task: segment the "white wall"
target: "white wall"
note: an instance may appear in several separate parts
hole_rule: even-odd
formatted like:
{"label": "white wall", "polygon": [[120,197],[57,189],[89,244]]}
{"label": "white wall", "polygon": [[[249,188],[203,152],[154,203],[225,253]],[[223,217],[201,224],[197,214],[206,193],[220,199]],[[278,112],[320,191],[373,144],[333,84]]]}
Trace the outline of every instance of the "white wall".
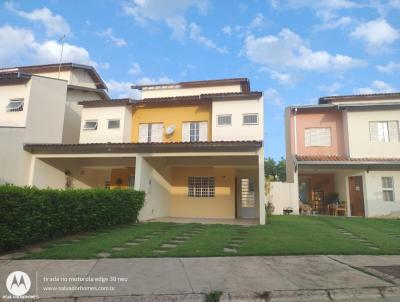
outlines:
{"label": "white wall", "polygon": [[294,183],[280,182],[270,182],[270,193],[266,196],[267,200],[273,204],[275,208],[273,215],[283,215],[283,209],[290,207],[293,209],[293,214],[299,214],[299,201],[296,188]]}
{"label": "white wall", "polygon": [[190,88],[181,88],[174,85],[172,83],[170,88],[161,88],[157,87],[151,88],[143,88],[141,93],[143,98],[155,98],[162,97],[185,96],[190,96],[203,94],[214,93],[239,92],[241,92],[241,84],[229,85],[213,86]]}
{"label": "white wall", "polygon": [[[251,99],[219,101],[212,101],[212,141],[221,141],[244,140],[263,140],[263,99],[262,97],[258,99]],[[243,114],[248,113],[258,113],[258,125],[243,125]],[[217,126],[217,115],[232,114],[232,125]]]}
{"label": "white wall", "polygon": [[[364,189],[364,198],[366,198],[367,208],[367,216],[373,216],[386,215],[392,212],[400,212],[400,171],[370,171],[369,173],[365,173],[365,180],[366,186]],[[394,202],[388,201],[383,201],[382,184],[381,177],[393,177],[394,185],[394,196],[395,200]]]}
{"label": "white wall", "polygon": [[[118,143],[131,141],[131,117],[132,115],[129,107],[125,106],[117,106],[113,107],[103,107],[83,108],[82,112],[80,136],[79,143],[105,143],[109,142]],[[84,130],[84,125],[86,120],[98,120],[98,126],[97,130]],[[120,129],[108,129],[108,119],[120,119]]]}
{"label": "white wall", "polygon": [[366,111],[357,111],[359,112],[351,111],[347,112],[347,129],[349,140],[349,153],[350,157],[360,158],[364,157],[387,158],[400,158],[400,141],[383,143],[375,142],[376,143],[370,141],[369,121],[390,121],[397,120],[400,126],[400,109],[396,110]]}

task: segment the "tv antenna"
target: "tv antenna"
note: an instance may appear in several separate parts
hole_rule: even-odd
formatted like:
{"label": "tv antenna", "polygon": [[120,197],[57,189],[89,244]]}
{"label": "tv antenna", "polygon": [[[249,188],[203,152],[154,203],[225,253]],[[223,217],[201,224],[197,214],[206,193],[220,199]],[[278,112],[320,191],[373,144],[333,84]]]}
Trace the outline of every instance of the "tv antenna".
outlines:
{"label": "tv antenna", "polygon": [[64,45],[64,41],[66,37],[66,36],[67,35],[63,34],[58,41],[59,42],[61,42],[61,48],[60,59],[59,64],[58,75],[58,79],[60,79],[61,66],[62,62],[63,51]]}

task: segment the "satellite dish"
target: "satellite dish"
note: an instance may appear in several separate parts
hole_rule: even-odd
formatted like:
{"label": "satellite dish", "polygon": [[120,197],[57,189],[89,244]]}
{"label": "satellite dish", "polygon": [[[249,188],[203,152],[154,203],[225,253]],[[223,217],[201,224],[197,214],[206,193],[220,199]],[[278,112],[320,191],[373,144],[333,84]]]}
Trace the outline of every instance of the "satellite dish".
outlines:
{"label": "satellite dish", "polygon": [[168,135],[172,135],[174,132],[176,128],[175,125],[169,125],[166,129],[166,134]]}

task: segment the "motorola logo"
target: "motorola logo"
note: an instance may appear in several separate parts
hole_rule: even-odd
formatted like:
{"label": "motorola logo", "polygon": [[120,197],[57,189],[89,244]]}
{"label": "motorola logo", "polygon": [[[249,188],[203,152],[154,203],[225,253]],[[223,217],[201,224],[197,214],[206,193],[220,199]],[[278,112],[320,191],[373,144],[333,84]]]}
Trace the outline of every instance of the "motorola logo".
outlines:
{"label": "motorola logo", "polygon": [[6,285],[7,289],[12,295],[17,296],[22,296],[26,294],[29,290],[31,286],[31,282],[30,278],[25,272],[19,271],[15,271],[8,275],[6,282]]}

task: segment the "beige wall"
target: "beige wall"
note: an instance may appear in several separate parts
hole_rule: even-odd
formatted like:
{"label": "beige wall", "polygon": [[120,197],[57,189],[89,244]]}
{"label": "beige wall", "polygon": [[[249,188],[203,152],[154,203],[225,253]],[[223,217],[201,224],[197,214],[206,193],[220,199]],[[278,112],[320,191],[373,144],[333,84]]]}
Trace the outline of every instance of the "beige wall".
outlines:
{"label": "beige wall", "polygon": [[188,96],[212,93],[238,92],[241,92],[241,84],[232,85],[210,86],[206,87],[188,88],[180,88],[175,85],[171,84],[168,88],[161,88],[157,87],[151,88],[144,88],[142,91],[142,98],[154,98],[163,97],[184,96]]}
{"label": "beige wall", "polygon": [[[27,82],[22,84],[10,85],[4,85],[0,86],[0,127],[26,127],[26,119],[29,106],[31,89],[31,85],[32,81],[30,80]],[[7,112],[6,108],[9,103],[11,99],[24,99],[24,110],[19,112]]]}
{"label": "beige wall", "polygon": [[380,143],[374,143],[370,141],[369,121],[389,121],[396,120],[400,126],[400,109],[393,110],[369,111],[347,111],[347,129],[349,140],[349,153],[350,157],[361,158],[365,157],[386,158],[400,158],[400,141],[398,140],[394,142]]}
{"label": "beige wall", "polygon": [[[191,217],[214,218],[235,218],[235,168],[201,167],[174,167],[171,172],[172,180],[170,210],[170,216],[175,217]],[[188,197],[188,176],[215,176],[215,197],[211,198],[204,198]]]}

